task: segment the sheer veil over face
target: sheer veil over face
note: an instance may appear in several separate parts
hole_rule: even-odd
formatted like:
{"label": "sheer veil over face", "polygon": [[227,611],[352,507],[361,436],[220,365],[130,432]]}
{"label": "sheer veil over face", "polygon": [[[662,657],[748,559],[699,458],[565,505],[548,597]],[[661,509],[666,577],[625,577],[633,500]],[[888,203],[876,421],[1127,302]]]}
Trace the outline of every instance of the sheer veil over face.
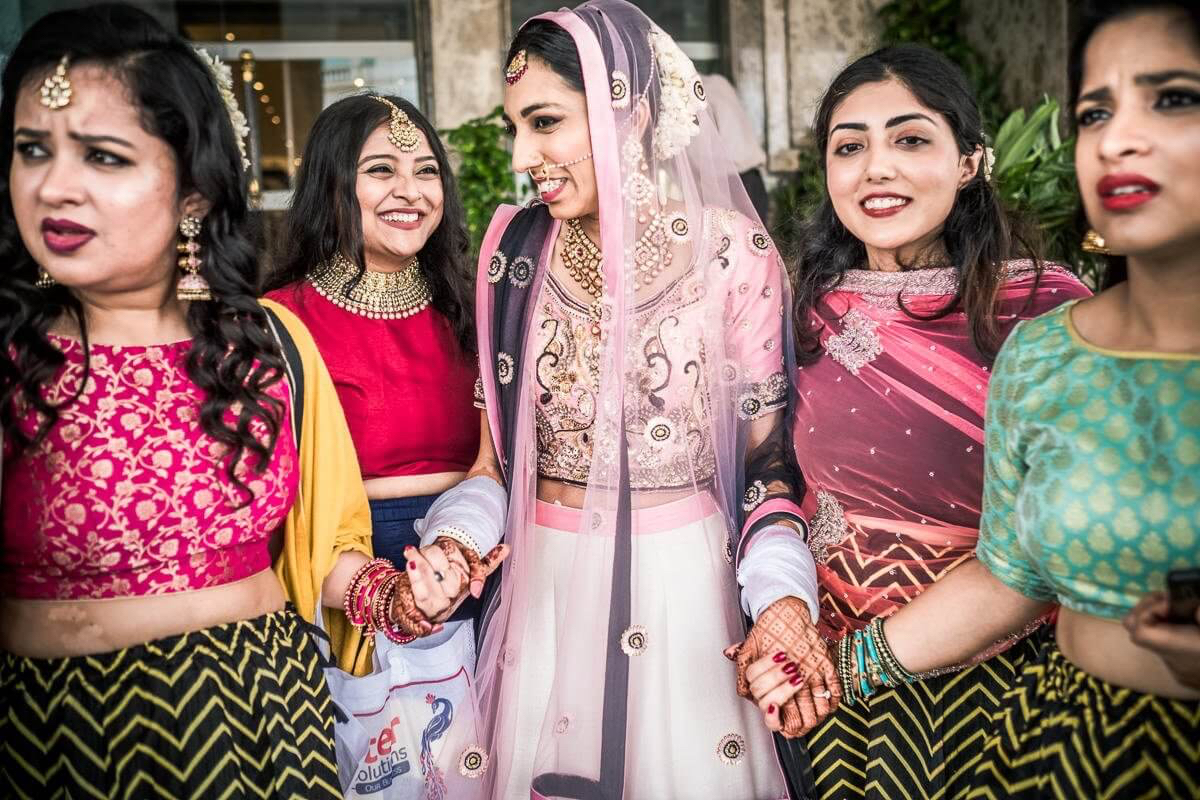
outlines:
{"label": "sheer veil over face", "polygon": [[[637,8],[621,0],[600,0],[543,16],[570,34],[582,63],[591,161],[548,171],[567,180],[562,196],[585,196],[582,174],[594,174],[604,282],[596,317],[579,291],[560,284],[547,268],[564,219],[586,212],[583,202],[558,210],[552,192],[547,204],[499,210],[482,247],[477,288],[481,378],[492,434],[510,494],[506,540],[512,548],[499,589],[488,602],[477,672],[485,727],[479,745],[492,759],[482,778],[491,796],[510,796],[516,761],[532,759],[534,791],[544,796],[590,798],[661,796],[779,797],[782,792],[768,737],[755,711],[755,731],[729,738],[690,723],[714,694],[755,710],[735,696],[733,671],[720,652],[743,635],[734,570],[743,545],[757,527],[781,514],[798,514],[799,481],[786,428],[792,358],[786,277],[775,249],[754,211],[706,109],[704,86],[679,47]],[[514,168],[567,161],[584,153],[559,151],[518,118]],[[538,476],[582,488],[581,509],[536,503]],[[677,700],[663,696],[660,653],[689,652],[669,669],[696,672]],[[667,552],[653,532],[691,523],[706,531],[695,546]],[[720,761],[741,741],[740,759],[750,738],[755,770],[731,770]],[[687,707],[687,713],[647,717],[650,698]],[[542,634],[554,642],[532,654],[528,643]],[[716,782],[703,789],[687,788],[711,770]],[[505,111],[521,116],[522,109],[508,93]],[[522,712],[545,708],[530,727]],[[654,752],[631,743],[652,739]]]}

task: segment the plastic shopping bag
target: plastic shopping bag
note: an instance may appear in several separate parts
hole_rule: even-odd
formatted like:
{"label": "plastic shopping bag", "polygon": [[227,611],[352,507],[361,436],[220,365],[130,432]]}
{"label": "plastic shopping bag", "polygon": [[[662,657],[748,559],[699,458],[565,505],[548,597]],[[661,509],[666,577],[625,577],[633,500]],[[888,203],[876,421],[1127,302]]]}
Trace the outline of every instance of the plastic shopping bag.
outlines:
{"label": "plastic shopping bag", "polygon": [[461,754],[479,738],[473,692],[474,640],[471,622],[449,622],[441,632],[405,645],[397,645],[378,634],[375,640],[374,671],[365,677],[355,677],[336,668],[326,668],[326,679],[339,714],[336,729],[339,775],[346,800],[472,800],[456,789],[454,799],[447,794],[447,772],[458,770]]}

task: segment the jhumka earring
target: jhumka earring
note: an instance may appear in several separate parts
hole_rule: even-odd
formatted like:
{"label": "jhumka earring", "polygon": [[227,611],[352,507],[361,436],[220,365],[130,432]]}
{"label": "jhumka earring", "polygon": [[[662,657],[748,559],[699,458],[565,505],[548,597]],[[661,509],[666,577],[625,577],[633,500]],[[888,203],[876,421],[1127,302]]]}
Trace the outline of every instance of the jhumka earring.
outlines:
{"label": "jhumka earring", "polygon": [[377,95],[372,95],[373,99],[389,107],[390,112],[388,141],[403,153],[413,153],[419,145],[419,132],[417,127],[405,112],[388,99]]}
{"label": "jhumka earring", "polygon": [[179,259],[178,263],[183,272],[177,284],[177,298],[181,301],[210,301],[212,297],[209,283],[198,273],[203,260],[199,258],[200,246],[196,239],[201,231],[201,219],[187,214],[180,222],[179,232],[187,240],[177,245],[178,251],[183,254]]}
{"label": "jhumka earring", "polygon": [[508,65],[505,71],[505,81],[507,85],[511,86],[520,80],[526,72],[528,65],[527,52],[523,49],[518,51]]}
{"label": "jhumka earring", "polygon": [[39,289],[45,289],[53,287],[57,283],[54,279],[44,268],[40,268],[38,277],[35,283],[35,287]]}
{"label": "jhumka earring", "polygon": [[1109,255],[1113,253],[1107,246],[1105,240],[1093,229],[1089,229],[1086,233],[1081,243],[1081,249],[1086,252],[1104,255]]}
{"label": "jhumka earring", "polygon": [[56,110],[66,107],[70,102],[72,93],[71,84],[67,76],[67,70],[69,66],[69,55],[63,55],[58,64],[53,74],[45,79],[40,90],[40,104],[52,110]]}

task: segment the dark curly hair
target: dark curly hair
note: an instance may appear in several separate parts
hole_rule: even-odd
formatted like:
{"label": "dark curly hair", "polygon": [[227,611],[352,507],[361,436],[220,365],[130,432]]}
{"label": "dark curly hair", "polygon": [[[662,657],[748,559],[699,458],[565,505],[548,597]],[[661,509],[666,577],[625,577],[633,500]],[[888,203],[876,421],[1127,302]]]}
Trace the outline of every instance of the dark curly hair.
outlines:
{"label": "dark curly hair", "polygon": [[[1005,260],[1017,257],[1032,257],[1040,276],[1041,266],[1032,235],[1018,219],[1006,212],[984,173],[983,159],[976,175],[961,188],[943,228],[942,238],[952,266],[958,271],[957,291],[942,308],[925,317],[904,309],[913,318],[937,319],[961,309],[966,313],[974,346],[985,360],[993,360],[1001,342],[997,317],[998,298]],[[960,154],[969,155],[985,144],[980,111],[963,71],[938,52],[922,45],[903,44],[882,48],[853,62],[836,77],[820,101],[812,130],[825,171],[832,116],[844,100],[860,86],[894,79],[906,86],[923,105],[939,113],[950,126]],[[821,355],[820,329],[811,325],[812,313],[826,293],[836,288],[848,269],[862,268],[868,259],[864,245],[839,221],[827,191],[817,209],[804,223],[795,272],[795,320],[797,336],[797,361],[802,364],[814,363]]]}
{"label": "dark curly hair", "polygon": [[[55,320],[67,312],[76,317],[86,354],[89,337],[81,304],[65,286],[41,289],[34,285],[39,269],[22,239],[14,216],[9,179],[14,149],[14,112],[20,89],[36,86],[65,54],[73,65],[100,65],[124,85],[145,129],[168,144],[175,157],[178,198],[197,193],[211,204],[199,239],[204,255],[201,273],[212,289],[212,302],[192,302],[186,320],[193,337],[186,363],[187,373],[204,394],[199,416],[202,430],[229,448],[228,475],[249,501],[253,496],[234,471],[245,453],[256,455],[254,468],[261,472],[266,466],[280,429],[284,405],[265,391],[283,376],[282,360],[255,294],[257,255],[248,229],[249,212],[240,155],[232,125],[211,71],[186,41],[164,29],[153,17],[126,4],[109,4],[48,14],[33,24],[11,52],[0,83],[0,422],[19,451],[42,440],[58,420],[60,407],[47,402],[41,391],[66,361],[46,335]],[[39,413],[39,425],[31,438],[16,425],[16,399]],[[250,427],[256,418],[266,424],[266,437],[255,437]],[[80,392],[86,382],[89,362],[86,357]],[[237,414],[233,425],[225,420],[230,411]]]}
{"label": "dark curly hair", "polygon": [[[279,267],[267,278],[267,290],[296,285],[338,254],[360,266],[359,279],[365,266],[361,213],[356,191],[358,157],[368,136],[389,119],[389,107],[366,94],[343,98],[322,111],[309,134],[290,207],[281,230]],[[450,324],[463,353],[476,352],[473,312],[473,278],[466,217],[447,153],[433,126],[411,103],[397,96],[387,96],[425,135],[437,161],[443,189],[443,215],[441,221],[417,255],[422,272],[432,292],[432,305]]]}

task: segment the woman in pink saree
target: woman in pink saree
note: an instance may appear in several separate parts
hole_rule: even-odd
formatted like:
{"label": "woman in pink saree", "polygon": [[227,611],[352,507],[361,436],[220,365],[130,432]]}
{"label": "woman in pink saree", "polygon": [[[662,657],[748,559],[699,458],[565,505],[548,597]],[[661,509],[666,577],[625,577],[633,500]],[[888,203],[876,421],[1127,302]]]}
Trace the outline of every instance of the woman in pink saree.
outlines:
{"label": "woman in pink saree", "polygon": [[[1062,267],[1012,259],[1018,243],[989,183],[978,109],[962,73],[937,53],[918,46],[898,46],[864,56],[835,79],[819,108],[814,128],[824,156],[828,195],[810,226],[797,276],[798,362],[795,385],[799,396],[793,430],[797,456],[808,485],[809,544],[818,565],[821,633],[830,642],[854,633],[876,616],[890,614],[973,555],[982,511],[984,405],[991,360],[1011,326],[1088,292]],[[955,797],[963,789],[1001,695],[1033,646],[1017,645],[1024,634],[998,644],[943,676],[877,693],[866,704],[844,705],[806,737],[815,777],[814,797]]]}
{"label": "woman in pink saree", "polygon": [[[636,8],[619,0],[602,0],[528,21],[512,45],[506,72],[505,117],[514,136],[513,165],[536,181],[538,202],[498,210],[483,244],[477,290],[481,403],[488,431],[476,472],[499,478],[507,492],[506,543],[512,548],[496,590],[486,600],[477,675],[481,711],[486,723],[479,746],[465,751],[450,795],[467,797],[474,788],[493,798],[722,798],[726,800],[776,800],[789,795],[769,728],[827,713],[840,687],[809,614],[816,606],[811,567],[779,553],[807,552],[798,504],[803,491],[785,426],[790,400],[790,306],[784,269],[716,135],[695,68],[674,42]],[[763,712],[736,696],[737,668],[721,652],[746,638],[743,610],[758,621],[744,650],[771,653],[822,701]],[[737,567],[771,552],[772,574],[795,576],[791,581],[755,580],[739,591]]]}

